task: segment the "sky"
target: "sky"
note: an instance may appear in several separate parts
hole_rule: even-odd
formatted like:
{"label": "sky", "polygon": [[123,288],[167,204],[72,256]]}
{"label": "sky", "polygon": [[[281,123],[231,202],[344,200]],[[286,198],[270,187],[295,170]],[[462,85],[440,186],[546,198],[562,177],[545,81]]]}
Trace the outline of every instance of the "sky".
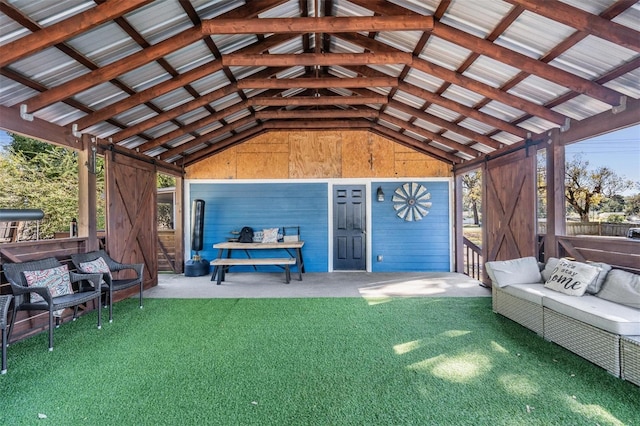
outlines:
{"label": "sky", "polygon": [[[606,166],[610,168],[620,176],[640,183],[640,125],[636,125],[628,128],[572,144],[567,146],[565,152],[566,161],[573,160],[573,155],[577,153],[583,153],[583,159],[589,161],[589,168],[594,169],[602,166]],[[637,189],[630,193],[638,193]]]}
{"label": "sky", "polygon": [[[610,133],[594,138],[569,145],[566,150],[566,159],[570,161],[575,153],[584,153],[583,158],[589,161],[589,166],[593,169],[603,166],[607,166],[613,169],[618,175],[636,182],[640,182],[640,125],[636,125],[619,131]],[[5,131],[0,131],[0,147],[11,143],[11,139]]]}

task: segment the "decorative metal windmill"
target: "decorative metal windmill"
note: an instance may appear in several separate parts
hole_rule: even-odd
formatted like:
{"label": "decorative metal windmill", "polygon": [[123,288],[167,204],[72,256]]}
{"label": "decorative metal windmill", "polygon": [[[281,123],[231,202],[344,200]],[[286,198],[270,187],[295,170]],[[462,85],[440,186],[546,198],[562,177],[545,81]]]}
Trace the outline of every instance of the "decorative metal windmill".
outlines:
{"label": "decorative metal windmill", "polygon": [[427,215],[432,205],[430,201],[431,196],[426,187],[413,181],[412,183],[406,183],[396,189],[392,198],[393,207],[398,217],[406,221],[418,221]]}

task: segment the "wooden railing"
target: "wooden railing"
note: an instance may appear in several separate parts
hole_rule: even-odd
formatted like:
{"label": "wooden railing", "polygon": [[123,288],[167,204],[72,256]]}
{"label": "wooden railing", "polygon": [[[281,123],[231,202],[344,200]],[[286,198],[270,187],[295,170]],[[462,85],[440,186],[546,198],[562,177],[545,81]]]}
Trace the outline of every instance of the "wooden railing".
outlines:
{"label": "wooden railing", "polygon": [[175,234],[175,230],[158,230],[158,272],[169,272],[178,273],[178,269],[176,266],[176,261]]}
{"label": "wooden railing", "polygon": [[469,240],[465,237],[463,237],[464,265],[464,273],[469,276],[478,280],[482,281],[482,267],[483,263],[482,258],[482,252],[481,248]]}

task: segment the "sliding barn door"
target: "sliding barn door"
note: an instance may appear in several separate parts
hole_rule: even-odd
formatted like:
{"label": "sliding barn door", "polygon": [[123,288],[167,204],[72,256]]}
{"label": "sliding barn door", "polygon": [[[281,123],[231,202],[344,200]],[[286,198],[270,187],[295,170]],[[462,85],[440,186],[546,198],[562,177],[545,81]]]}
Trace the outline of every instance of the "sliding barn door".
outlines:
{"label": "sliding barn door", "polygon": [[527,154],[526,148],[487,162],[485,177],[485,197],[484,202],[485,216],[484,221],[486,232],[485,261],[504,260],[527,256],[537,256],[536,217],[536,153],[533,149]]}
{"label": "sliding barn door", "polygon": [[[112,152],[106,152],[105,157],[107,174],[106,179],[107,220],[106,227],[108,252],[115,260],[124,263],[144,263],[145,281],[145,287],[157,285],[157,243],[156,200],[157,194],[156,173],[153,165]],[[132,292],[136,293],[133,287]]]}

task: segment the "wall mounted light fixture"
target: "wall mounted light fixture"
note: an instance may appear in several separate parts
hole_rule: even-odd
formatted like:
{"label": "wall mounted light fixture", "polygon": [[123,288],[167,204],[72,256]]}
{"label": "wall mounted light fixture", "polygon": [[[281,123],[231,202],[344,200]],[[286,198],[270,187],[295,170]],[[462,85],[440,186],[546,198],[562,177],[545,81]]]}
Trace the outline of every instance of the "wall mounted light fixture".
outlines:
{"label": "wall mounted light fixture", "polygon": [[384,200],[384,193],[381,187],[378,187],[377,190],[377,201],[379,202],[383,202]]}
{"label": "wall mounted light fixture", "polygon": [[96,161],[97,149],[95,145],[92,145],[90,149],[91,151],[88,157],[88,161],[86,163],[87,169],[88,167],[88,172],[92,174],[97,174],[97,165]]}

